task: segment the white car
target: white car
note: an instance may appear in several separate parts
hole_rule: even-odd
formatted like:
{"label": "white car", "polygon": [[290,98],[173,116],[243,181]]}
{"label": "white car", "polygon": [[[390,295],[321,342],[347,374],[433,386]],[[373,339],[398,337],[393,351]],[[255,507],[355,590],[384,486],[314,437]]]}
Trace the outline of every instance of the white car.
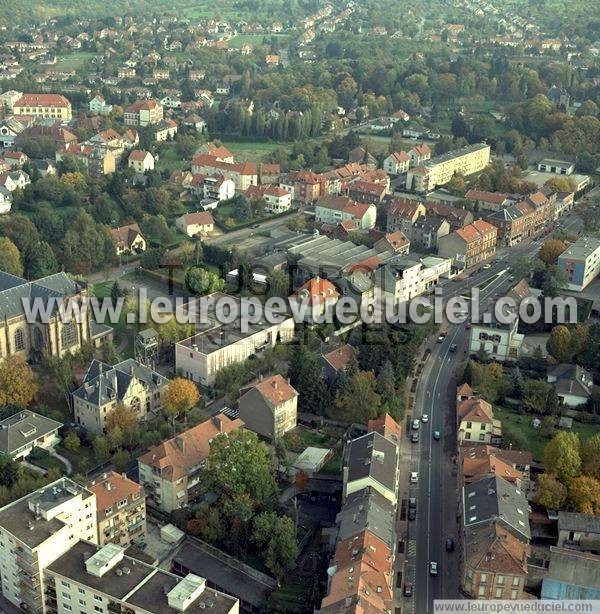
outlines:
{"label": "white car", "polygon": [[491,264],[490,263],[486,263],[482,268],[485,270],[487,270],[491,268]]}
{"label": "white car", "polygon": [[429,417],[428,414],[423,414],[421,418],[421,420],[423,423],[427,423],[429,421]]}
{"label": "white car", "polygon": [[437,576],[438,574],[438,567],[437,562],[433,561],[432,560],[429,564],[429,574],[433,576]]}
{"label": "white car", "polygon": [[418,482],[418,472],[411,472],[410,477],[410,483],[413,484],[417,484]]}
{"label": "white car", "polygon": [[412,425],[412,430],[418,430],[420,427],[419,421],[418,419],[414,419]]}

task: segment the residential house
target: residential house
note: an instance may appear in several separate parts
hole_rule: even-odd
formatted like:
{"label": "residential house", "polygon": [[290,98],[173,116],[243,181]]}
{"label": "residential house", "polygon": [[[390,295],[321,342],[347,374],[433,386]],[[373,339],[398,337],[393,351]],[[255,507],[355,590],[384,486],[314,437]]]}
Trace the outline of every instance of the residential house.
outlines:
{"label": "residential house", "polygon": [[3,159],[8,166],[12,169],[17,169],[21,168],[29,161],[29,157],[25,153],[21,151],[8,151],[3,153]]}
{"label": "residential house", "polygon": [[[304,321],[310,324],[318,323],[319,319],[324,316],[327,311],[333,309],[340,297],[340,293],[334,284],[330,281],[317,276],[311,279],[297,289],[295,293],[289,297],[290,304],[293,304]],[[301,310],[305,310],[303,314]]]}
{"label": "residential house", "polygon": [[199,153],[193,156],[191,168],[193,174],[220,175],[233,181],[237,192],[244,192],[252,185],[258,185],[258,180],[259,170],[257,164],[250,162],[234,163],[221,161],[218,156]]}
{"label": "residential house", "polygon": [[400,424],[393,419],[387,412],[378,418],[369,420],[367,424],[367,432],[376,432],[382,435],[388,439],[396,443],[396,445],[400,445],[402,430]]}
{"label": "residential house", "polygon": [[19,134],[25,130],[25,126],[17,119],[13,117],[7,117],[0,122],[0,147],[5,149],[12,148]]}
{"label": "residential house", "polygon": [[12,208],[12,199],[13,201],[12,193],[4,187],[0,186],[0,215],[6,214],[10,212]]}
{"label": "residential house", "polygon": [[191,213],[185,214],[176,219],[176,227],[185,234],[190,237],[206,235],[214,230],[214,221],[211,213],[206,211],[198,211]]}
{"label": "residential house", "polygon": [[153,127],[154,140],[157,142],[163,142],[169,139],[173,139],[178,131],[178,125],[174,120],[170,119],[166,119],[159,122],[155,125]]}
{"label": "residential house", "polygon": [[501,425],[499,420],[494,419],[493,408],[487,401],[477,397],[472,397],[459,403],[457,407],[458,437],[459,444],[468,443],[496,444],[500,442],[502,434]]}
{"label": "residential house", "polygon": [[[486,524],[466,529],[464,537],[465,549],[462,582],[462,588],[467,595],[473,599],[490,600],[494,599],[511,600],[523,599],[525,583],[528,575],[528,567],[527,562],[531,549],[527,542],[514,535],[498,521],[492,521]],[[481,496],[464,502],[470,507],[472,502],[476,512]],[[491,501],[495,501],[494,494],[489,494]]]}
{"label": "residential house", "polygon": [[504,193],[492,192],[474,189],[469,189],[465,195],[465,199],[473,203],[475,207],[492,211],[499,211],[520,200],[520,198],[515,196]]}
{"label": "residential house", "polygon": [[197,153],[211,156],[215,157],[218,161],[230,164],[234,164],[235,161],[233,153],[223,145],[216,145],[213,141],[200,145]]}
{"label": "residential house", "polygon": [[21,410],[0,421],[0,453],[18,461],[26,458],[34,448],[52,449],[60,440],[57,430],[64,425],[54,420],[28,410]]}
{"label": "residential house", "polygon": [[132,169],[137,173],[143,174],[145,172],[154,170],[155,161],[153,156],[150,152],[143,150],[134,150],[129,154],[128,161],[128,167]]}
{"label": "residential house", "polygon": [[60,162],[70,155],[82,163],[89,175],[106,175],[115,172],[116,167],[116,163],[114,154],[107,150],[89,145],[73,143],[56,152],[56,162]]}
{"label": "residential house", "polygon": [[422,143],[416,145],[409,150],[408,154],[409,158],[410,166],[415,167],[420,166],[424,162],[431,158],[431,150],[427,144]]}
{"label": "residential house", "polygon": [[391,175],[399,175],[408,172],[410,161],[410,156],[404,151],[398,151],[392,153],[383,160],[383,168],[385,172]]}
{"label": "residential house", "polygon": [[125,253],[136,254],[146,251],[147,245],[146,239],[142,236],[138,223],[134,223],[127,225],[116,228],[110,230],[115,242],[115,246],[117,255],[121,255]]}
{"label": "residential house", "polygon": [[207,200],[216,203],[233,198],[235,194],[235,184],[233,180],[224,177],[220,175],[212,177],[197,174],[191,176],[190,190],[193,194],[198,195]]}
{"label": "residential house", "polygon": [[160,123],[163,119],[163,108],[161,104],[155,100],[141,100],[134,103],[126,108],[124,114],[124,123],[128,126],[139,126],[143,127],[154,124]]}
{"label": "residential house", "polygon": [[426,250],[437,250],[438,242],[441,237],[447,236],[450,232],[450,225],[447,220],[437,215],[436,214],[423,216],[417,219],[412,228],[412,243],[416,246]]}
{"label": "residential house", "polygon": [[28,93],[23,95],[13,103],[13,111],[14,115],[30,116],[55,119],[63,121],[68,121],[72,119],[72,113],[71,104],[68,99],[61,95],[57,94],[32,94]]}
{"label": "residential house", "polygon": [[19,100],[23,95],[23,93],[18,91],[12,90],[8,90],[0,94],[0,103],[5,111],[9,113],[13,113],[14,107],[15,102]]}
{"label": "residential house", "polygon": [[90,113],[94,114],[105,115],[109,115],[112,111],[112,105],[107,104],[103,96],[98,94],[92,98],[88,104],[88,108]]}
{"label": "residential house", "polygon": [[199,495],[200,477],[207,465],[212,440],[222,434],[227,434],[243,428],[245,423],[239,419],[231,419],[222,412],[207,420],[152,448],[138,459],[139,480],[146,492],[148,504],[164,512],[169,513],[192,504]]}
{"label": "residential house", "polygon": [[466,209],[443,204],[426,201],[424,204],[427,215],[437,215],[442,218],[447,220],[450,226],[450,233],[473,223],[474,219],[473,214]]}
{"label": "residential house", "polygon": [[592,374],[581,366],[562,363],[551,368],[547,374],[547,382],[554,385],[559,400],[565,405],[571,407],[578,407],[585,406],[588,402],[592,394],[593,382]]}
{"label": "residential house", "polygon": [[377,205],[381,204],[387,194],[387,185],[380,183],[369,182],[361,180],[357,180],[349,182],[347,189],[348,196],[352,199],[360,203],[367,203]]}
{"label": "residential house", "polygon": [[337,224],[349,220],[355,221],[359,229],[366,229],[373,228],[375,225],[377,211],[375,206],[371,204],[357,202],[345,196],[326,196],[321,198],[317,201],[315,211],[316,221],[331,224]]}
{"label": "residential house", "polygon": [[110,543],[127,547],[146,535],[146,507],[144,490],[142,486],[125,475],[113,471],[102,474],[88,483],[88,489],[96,495],[96,520],[98,535],[98,542],[101,546]]}
{"label": "residential house", "polygon": [[468,269],[495,256],[496,247],[497,231],[495,226],[483,220],[476,220],[471,224],[438,239],[438,254],[452,260],[457,269]]}
{"label": "residential house", "polygon": [[409,253],[410,245],[411,244],[409,240],[401,230],[398,230],[394,232],[386,233],[378,240],[374,243],[373,248],[379,252],[389,251],[399,255],[405,255]]}
{"label": "residential house", "polygon": [[330,386],[334,384],[340,373],[347,370],[351,364],[356,364],[357,356],[357,352],[355,348],[347,343],[337,348],[321,355],[321,373]]}
{"label": "residential house", "polygon": [[81,386],[72,392],[73,408],[75,422],[92,434],[103,435],[106,431],[106,418],[120,405],[125,405],[134,410],[138,420],[143,421],[157,414],[162,408],[162,393],[168,382],[166,378],[133,359],[127,359],[112,366],[93,360],[84,378]]}
{"label": "residential house", "polygon": [[462,482],[466,485],[487,477],[498,476],[524,490],[526,476],[524,472],[517,468],[508,454],[504,456],[503,452],[509,453],[513,450],[502,450],[489,445],[470,445],[467,441],[463,441],[460,450],[460,461]]}
{"label": "residential house", "polygon": [[319,197],[328,193],[328,181],[322,174],[318,174],[311,171],[299,171],[289,174],[281,179],[279,186],[292,194],[292,200],[305,204],[313,204]]}
{"label": "residential house", "polygon": [[291,193],[280,187],[275,185],[266,184],[259,186],[251,186],[245,191],[245,196],[250,199],[261,199],[265,201],[266,205],[265,210],[271,214],[278,214],[287,211],[291,208],[292,197]]}
{"label": "residential house", "polygon": [[239,418],[244,422],[245,427],[270,440],[274,440],[282,437],[290,430],[296,427],[297,421],[297,408],[298,392],[281,375],[277,374],[266,378],[262,378],[257,382],[240,390],[240,397],[238,402]]}
{"label": "residential house", "polygon": [[395,506],[398,498],[398,449],[396,443],[377,432],[372,432],[352,440],[347,444],[344,454],[343,476],[344,488],[343,495],[345,499],[353,493],[371,487]]}
{"label": "residential house", "polygon": [[519,318],[515,317],[510,323],[502,322],[494,318],[489,323],[473,323],[470,332],[470,354],[476,354],[479,352],[483,352],[493,360],[501,362],[513,361],[518,358],[523,341],[524,335],[518,333]]}
{"label": "residential house", "polygon": [[412,236],[412,229],[417,220],[427,212],[424,204],[418,201],[399,198],[393,198],[388,205],[387,218],[386,224],[388,232],[392,232],[400,230],[410,239]]}

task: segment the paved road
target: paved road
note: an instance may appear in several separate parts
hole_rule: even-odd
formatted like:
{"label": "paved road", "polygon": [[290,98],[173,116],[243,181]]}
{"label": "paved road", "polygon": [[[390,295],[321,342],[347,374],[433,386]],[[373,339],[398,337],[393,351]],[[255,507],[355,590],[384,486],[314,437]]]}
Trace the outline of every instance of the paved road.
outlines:
{"label": "paved road", "polygon": [[[413,417],[418,418],[427,413],[430,421],[420,426],[420,444],[414,444],[411,457],[411,470],[419,473],[419,484],[410,488],[409,496],[417,497],[417,521],[408,524],[408,557],[404,570],[404,580],[414,584],[414,598],[404,600],[403,612],[425,614],[433,611],[433,599],[457,598],[460,580],[461,554],[458,550],[450,554],[445,552],[445,539],[453,536],[458,547],[458,504],[459,488],[457,484],[455,407],[456,371],[467,356],[469,335],[465,324],[442,326],[448,332],[443,344],[433,339],[430,343],[431,354],[426,361],[416,391]],[[450,281],[443,285],[444,299],[458,295],[474,286],[485,286],[480,295],[482,312],[491,306],[494,295],[505,293],[514,284],[507,269],[513,263],[525,255],[533,254],[546,239],[540,237],[513,247],[498,250],[501,261],[492,265],[490,269],[478,271],[462,282]],[[582,228],[581,220],[572,214],[559,220],[557,227],[573,232],[579,232]],[[437,561],[440,573],[438,577],[430,577],[428,567],[430,561]],[[441,432],[441,441],[434,441],[432,435],[435,430]],[[449,351],[452,344],[457,344],[456,352]]]}

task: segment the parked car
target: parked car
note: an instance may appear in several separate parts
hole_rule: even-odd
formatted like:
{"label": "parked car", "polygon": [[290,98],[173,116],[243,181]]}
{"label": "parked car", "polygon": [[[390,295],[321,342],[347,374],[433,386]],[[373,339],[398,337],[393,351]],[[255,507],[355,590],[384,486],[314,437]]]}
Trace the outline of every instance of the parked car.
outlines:
{"label": "parked car", "polygon": [[416,509],[417,503],[417,501],[415,497],[411,497],[410,499],[409,497],[409,508]]}
{"label": "parked car", "polygon": [[433,561],[432,560],[429,564],[429,574],[432,576],[437,576],[438,574],[438,566],[437,562]]}
{"label": "parked car", "polygon": [[418,443],[419,441],[419,435],[418,431],[416,431],[412,433],[411,439],[412,443]]}
{"label": "parked car", "polygon": [[457,348],[457,344],[451,344],[449,348],[449,351],[452,352],[456,352]]}
{"label": "parked car", "polygon": [[471,324],[472,323],[468,322],[465,327],[467,331],[468,330],[471,329]]}
{"label": "parked car", "polygon": [[419,430],[420,426],[420,423],[418,419],[414,419],[412,425],[412,429],[415,430]]}
{"label": "parked car", "polygon": [[446,539],[445,547],[447,552],[454,552],[455,546],[454,540],[451,538],[447,538],[449,539]]}
{"label": "parked car", "polygon": [[436,430],[436,431],[433,432],[433,439],[436,440],[440,440],[441,436],[440,432]]}
{"label": "parked car", "polygon": [[439,336],[437,339],[437,343],[443,343],[445,337],[443,336]]}
{"label": "parked car", "polygon": [[413,591],[413,584],[409,582],[404,583],[404,588],[403,593],[405,597],[412,597]]}
{"label": "parked car", "polygon": [[416,519],[416,509],[409,509],[408,512],[408,520],[411,521],[417,520]]}
{"label": "parked car", "polygon": [[417,484],[418,482],[418,472],[411,472],[410,477],[410,483],[413,484]]}
{"label": "parked car", "polygon": [[488,270],[490,269],[492,265],[490,263],[486,263],[482,268],[484,270]]}
{"label": "parked car", "polygon": [[429,418],[428,414],[423,414],[421,418],[421,421],[424,423],[428,423],[429,419]]}

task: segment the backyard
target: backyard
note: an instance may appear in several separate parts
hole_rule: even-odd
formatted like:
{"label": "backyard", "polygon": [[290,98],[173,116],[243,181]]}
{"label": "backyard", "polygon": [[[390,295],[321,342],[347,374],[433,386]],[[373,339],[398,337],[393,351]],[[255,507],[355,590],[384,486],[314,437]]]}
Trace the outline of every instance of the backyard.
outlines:
{"label": "backyard", "polygon": [[82,68],[86,61],[91,60],[96,54],[92,52],[84,51],[78,51],[59,57],[57,60],[57,69],[66,71],[75,70]]}

